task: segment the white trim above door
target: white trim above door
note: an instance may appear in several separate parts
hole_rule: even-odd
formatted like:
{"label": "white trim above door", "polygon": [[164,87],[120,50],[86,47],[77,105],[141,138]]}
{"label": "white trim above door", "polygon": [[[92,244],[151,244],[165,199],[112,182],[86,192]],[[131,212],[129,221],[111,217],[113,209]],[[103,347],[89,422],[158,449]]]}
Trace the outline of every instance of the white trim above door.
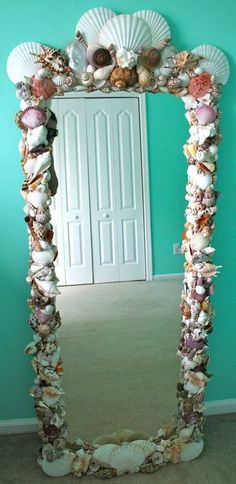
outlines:
{"label": "white trim above door", "polygon": [[[149,187],[148,153],[147,138],[146,111],[146,104],[145,95],[141,95],[134,93],[130,94],[120,92],[107,95],[103,102],[109,101],[109,98],[137,98],[138,104],[138,112],[133,117],[135,123],[138,123],[139,137],[139,141],[135,140],[137,145],[137,153],[141,154],[140,166],[141,172],[140,189],[143,199],[143,214],[142,218],[144,237],[144,246],[145,272],[143,277],[140,277],[140,279],[152,280],[152,256],[151,233]],[[86,124],[83,120],[83,100],[94,98],[104,98],[104,93],[67,93],[63,98],[59,97],[54,100],[52,105],[52,109],[58,118],[60,111],[61,103],[65,103],[67,98],[72,100],[81,99],[79,113],[80,120],[83,125],[82,130]],[[55,155],[55,164],[58,175],[60,187],[65,183],[65,168],[57,165],[63,164],[60,160],[60,153],[62,159],[63,147],[60,140],[60,125],[59,127],[59,138],[55,143],[55,154],[59,153],[59,157]],[[56,231],[59,235],[60,231],[69,231],[65,228],[68,224],[67,218],[64,214],[64,220],[61,221],[61,228],[59,221],[56,225]],[[90,161],[86,158],[91,158],[91,147],[89,142],[90,155],[84,153],[83,157],[84,163],[88,164],[90,172],[91,173]],[[55,216],[57,210],[56,206],[59,202],[64,212],[65,200],[60,200],[60,191],[59,189],[58,200],[54,203],[55,209]],[[130,222],[125,230],[132,230],[127,236],[131,237],[134,230],[134,225]],[[63,279],[62,271],[58,271],[59,277],[62,285],[66,284],[66,278]],[[72,114],[68,118],[70,123],[75,123],[76,116]],[[126,277],[122,278],[121,275],[110,280],[133,280]],[[107,280],[102,278],[97,280],[93,282],[107,282]],[[89,280],[85,280],[81,283],[89,283],[94,281]],[[122,111],[123,118],[129,118]],[[72,220],[71,226],[74,226],[76,220]],[[114,151],[116,154],[118,147],[118,143]],[[83,148],[80,147],[80,152],[83,153]],[[117,159],[115,165],[121,162]],[[76,215],[73,210],[72,218]],[[102,217],[108,216],[105,212]],[[86,215],[86,221],[90,220]],[[66,253],[63,257],[69,257]],[[73,102],[69,104],[73,107]],[[69,149],[67,143],[67,151]],[[93,170],[97,167],[92,167]],[[72,281],[71,284],[76,283]],[[58,148],[59,143],[60,149]],[[115,122],[119,124],[116,120]]]}

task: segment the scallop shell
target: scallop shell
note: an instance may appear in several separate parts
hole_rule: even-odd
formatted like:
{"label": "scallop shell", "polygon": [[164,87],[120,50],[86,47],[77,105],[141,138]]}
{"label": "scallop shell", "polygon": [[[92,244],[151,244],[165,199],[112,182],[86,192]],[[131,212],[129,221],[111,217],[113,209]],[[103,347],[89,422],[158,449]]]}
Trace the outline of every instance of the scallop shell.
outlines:
{"label": "scallop shell", "polygon": [[230,72],[230,68],[229,63],[227,58],[222,51],[214,46],[206,44],[207,45],[201,45],[193,49],[192,52],[196,55],[204,57],[204,59],[199,61],[198,66],[211,74],[215,76],[216,81],[221,84],[226,84],[229,78]]}
{"label": "scallop shell", "polygon": [[196,441],[184,444],[182,444],[181,452],[180,457],[182,462],[187,462],[193,460],[198,457],[201,453],[203,449],[204,445],[204,442],[201,440],[197,442]]}
{"label": "scallop shell", "polygon": [[80,32],[84,38],[88,45],[92,43],[98,43],[99,34],[104,24],[111,18],[116,15],[111,9],[103,8],[104,7],[99,7],[95,8],[89,10],[81,17],[76,26],[75,33]]}
{"label": "scallop shell", "polygon": [[12,82],[15,84],[19,82],[24,81],[24,77],[31,77],[36,74],[40,67],[39,63],[35,62],[35,56],[31,54],[40,54],[42,49],[41,43],[31,42],[25,42],[16,46],[11,52],[8,57],[7,62],[7,73]]}
{"label": "scallop shell", "polygon": [[42,99],[46,100],[53,96],[57,91],[57,88],[52,79],[50,78],[45,77],[41,79],[36,79],[38,78],[34,77],[33,78],[31,89],[32,95],[38,98],[42,98]]}
{"label": "scallop shell", "polygon": [[156,48],[160,47],[163,41],[171,38],[171,34],[169,26],[165,19],[158,13],[154,11],[150,10],[142,10],[134,13],[133,15],[143,19],[148,25],[150,29],[151,33],[151,46]]}
{"label": "scallop shell", "polygon": [[143,48],[147,48],[151,46],[151,32],[149,27],[146,22],[142,19],[131,15],[121,14],[122,15],[115,16],[106,23],[102,28],[99,35],[99,43],[104,46],[108,48],[112,43],[117,50],[121,49],[124,47],[129,50],[136,50],[141,47]]}
{"label": "scallop shell", "polygon": [[138,447],[133,446],[133,444],[125,444],[121,446],[118,446],[114,444],[106,444],[96,449],[93,455],[93,458],[103,463],[108,465],[122,473],[129,472],[134,472],[144,463],[145,459],[145,454],[144,450]]}
{"label": "scallop shell", "polygon": [[67,78],[66,74],[60,74],[58,75],[57,75],[52,78],[53,82],[55,85],[60,87],[64,85],[65,84],[66,76]]}
{"label": "scallop shell", "polygon": [[64,450],[62,455],[58,458],[51,462],[45,459],[46,458],[40,459],[38,459],[38,462],[42,468],[45,474],[51,477],[62,477],[68,475],[71,471],[72,462],[74,458],[74,453],[68,450]]}
{"label": "scallop shell", "polygon": [[42,125],[44,124],[46,120],[46,116],[45,111],[41,108],[35,106],[34,108],[33,106],[25,109],[21,114],[21,122],[27,127],[32,129]]}

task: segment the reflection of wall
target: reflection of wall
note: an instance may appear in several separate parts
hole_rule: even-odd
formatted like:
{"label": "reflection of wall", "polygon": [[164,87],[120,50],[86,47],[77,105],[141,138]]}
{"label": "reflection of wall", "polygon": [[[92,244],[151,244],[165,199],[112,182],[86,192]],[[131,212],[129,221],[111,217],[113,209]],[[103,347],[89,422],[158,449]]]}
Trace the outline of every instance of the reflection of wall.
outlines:
{"label": "reflection of wall", "polygon": [[[22,178],[17,148],[20,131],[14,126],[13,119],[18,106],[14,87],[7,78],[4,68],[8,53],[16,45],[24,41],[32,40],[62,47],[72,39],[77,19],[86,9],[100,5],[109,7],[119,12],[131,12],[135,9],[149,8],[158,9],[167,19],[172,29],[173,41],[179,49],[190,49],[202,43],[211,43],[222,48],[230,58],[232,70],[231,79],[225,89],[221,107],[225,111],[222,127],[224,138],[220,152],[218,189],[224,193],[218,204],[217,229],[215,244],[217,250],[216,261],[224,266],[222,274],[218,279],[215,303],[217,314],[214,333],[211,338],[211,370],[215,375],[207,394],[207,400],[235,398],[235,359],[232,355],[235,350],[235,341],[229,332],[235,333],[235,278],[230,269],[235,266],[235,246],[236,220],[234,215],[235,199],[232,195],[235,191],[236,173],[234,160],[235,152],[235,113],[231,106],[235,88],[235,71],[233,60],[236,5],[230,0],[222,2],[215,0],[192,2],[186,0],[172,1],[136,0],[136,2],[117,0],[108,1],[70,0],[66,2],[51,1],[11,0],[1,5],[1,51],[0,93],[1,145],[2,181],[0,193],[1,201],[1,233],[5,237],[1,242],[1,296],[3,300],[1,315],[2,346],[1,383],[3,411],[0,407],[1,418],[22,418],[33,416],[32,400],[26,394],[32,382],[32,375],[28,359],[22,354],[22,349],[30,340],[31,332],[25,323],[27,312],[25,301],[28,294],[28,286],[23,282],[27,269],[27,237],[23,220],[22,203],[18,193]],[[154,273],[182,272],[182,260],[171,255],[172,243],[179,240],[183,226],[185,163],[181,146],[187,135],[187,126],[181,101],[168,95],[148,95],[149,150],[150,159]]]}

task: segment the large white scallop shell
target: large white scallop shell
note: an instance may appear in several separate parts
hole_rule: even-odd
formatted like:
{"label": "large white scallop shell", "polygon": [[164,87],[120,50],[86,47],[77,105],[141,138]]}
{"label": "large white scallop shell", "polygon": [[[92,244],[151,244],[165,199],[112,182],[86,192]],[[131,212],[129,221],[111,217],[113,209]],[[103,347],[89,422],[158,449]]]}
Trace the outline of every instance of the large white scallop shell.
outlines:
{"label": "large white scallop shell", "polygon": [[204,445],[204,443],[201,439],[200,441],[196,441],[184,444],[182,444],[181,452],[180,457],[182,462],[187,462],[193,460],[198,457],[201,453],[203,449]]}
{"label": "large white scallop shell", "polygon": [[139,48],[146,48],[151,46],[152,38],[150,29],[147,23],[142,19],[136,16],[124,14],[120,14],[122,15],[115,16],[106,23],[102,28],[100,32],[99,39],[99,43],[107,48],[108,48],[112,43],[117,50],[124,48],[128,50],[136,50]]}
{"label": "large white scallop shell", "polygon": [[96,449],[93,455],[93,458],[118,470],[122,473],[129,472],[134,472],[138,470],[139,466],[143,464],[147,456],[148,456],[155,452],[157,448],[156,444],[148,441],[142,440],[132,442],[130,443],[126,443],[122,445],[108,444],[103,445]]}
{"label": "large white scallop shell", "polygon": [[201,45],[193,49],[192,52],[197,55],[204,57],[204,59],[199,61],[199,66],[208,72],[212,75],[214,75],[217,82],[223,85],[227,83],[230,73],[230,68],[228,60],[224,53],[219,49],[214,46],[206,44],[207,45]]}
{"label": "large white scallop shell", "polygon": [[40,54],[42,48],[41,44],[34,42],[25,42],[16,46],[11,52],[8,57],[7,62],[7,73],[12,82],[15,84],[18,82],[24,81],[24,77],[31,77],[36,74],[40,67],[40,64],[36,63],[36,58],[33,54]]}
{"label": "large white scallop shell", "polygon": [[51,477],[60,477],[65,476],[70,473],[71,469],[72,462],[74,459],[74,453],[66,449],[66,450],[63,451],[62,455],[58,458],[51,462],[44,458],[42,459],[38,459],[38,462],[42,468],[45,474]]}
{"label": "large white scallop shell", "polygon": [[157,48],[160,46],[162,41],[166,40],[171,38],[171,34],[169,26],[165,19],[158,13],[154,11],[150,10],[141,10],[134,13],[133,15],[143,19],[148,25],[150,29],[152,38],[151,42],[151,46]]}
{"label": "large white scallop shell", "polygon": [[98,42],[99,34],[104,24],[111,18],[116,15],[111,9],[100,7],[94,8],[87,11],[79,20],[77,24],[75,33],[79,31],[81,33],[87,44],[87,45]]}

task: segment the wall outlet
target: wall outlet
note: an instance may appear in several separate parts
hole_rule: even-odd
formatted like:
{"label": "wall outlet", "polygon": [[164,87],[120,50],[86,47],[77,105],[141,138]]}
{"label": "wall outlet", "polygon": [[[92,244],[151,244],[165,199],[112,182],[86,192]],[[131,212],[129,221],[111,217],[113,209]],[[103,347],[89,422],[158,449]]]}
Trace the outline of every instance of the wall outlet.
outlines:
{"label": "wall outlet", "polygon": [[173,254],[176,255],[180,255],[182,254],[181,247],[181,243],[174,243],[173,246]]}

